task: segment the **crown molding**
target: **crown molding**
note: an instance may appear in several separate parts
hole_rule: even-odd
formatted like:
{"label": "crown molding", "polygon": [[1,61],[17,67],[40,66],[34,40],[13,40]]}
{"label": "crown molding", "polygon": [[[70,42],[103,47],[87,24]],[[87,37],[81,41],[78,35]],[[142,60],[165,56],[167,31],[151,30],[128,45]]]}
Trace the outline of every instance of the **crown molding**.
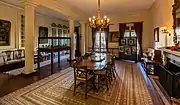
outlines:
{"label": "crown molding", "polygon": [[23,10],[23,8],[15,5],[13,4],[8,3],[4,1],[0,1],[0,3],[4,4],[4,5],[8,6],[21,10]]}
{"label": "crown molding", "polygon": [[23,6],[30,5],[34,7],[38,7],[36,6],[40,5],[40,0],[20,0],[19,3],[23,5]]}
{"label": "crown molding", "polygon": [[87,24],[89,22],[85,20],[82,20],[78,22],[81,24]]}

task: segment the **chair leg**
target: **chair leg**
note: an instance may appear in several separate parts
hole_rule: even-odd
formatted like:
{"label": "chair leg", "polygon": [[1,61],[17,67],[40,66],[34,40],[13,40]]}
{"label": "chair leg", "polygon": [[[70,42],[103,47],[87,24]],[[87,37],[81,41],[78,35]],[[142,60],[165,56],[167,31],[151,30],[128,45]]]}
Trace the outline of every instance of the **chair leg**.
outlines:
{"label": "chair leg", "polygon": [[106,80],[106,84],[107,90],[109,90],[108,85],[108,76],[106,74],[105,78]]}
{"label": "chair leg", "polygon": [[110,71],[109,76],[110,74],[110,79],[112,82],[113,78],[113,72],[111,67]]}
{"label": "chair leg", "polygon": [[111,75],[111,71],[109,71],[108,74],[107,78],[108,77],[109,84],[111,84],[111,79],[112,79]]}
{"label": "chair leg", "polygon": [[[118,74],[114,65],[114,71],[116,75],[117,77],[118,75]],[[116,80],[116,77],[115,78]]]}
{"label": "chair leg", "polygon": [[98,76],[98,84],[97,88],[99,91],[99,86],[100,78],[98,74],[97,78]]}
{"label": "chair leg", "polygon": [[74,90],[73,95],[75,95],[76,89],[76,81],[75,79],[74,86]]}
{"label": "chair leg", "polygon": [[96,89],[95,82],[95,76],[94,76],[92,81],[93,89]]}
{"label": "chair leg", "polygon": [[85,99],[87,99],[87,92],[88,84],[86,80],[85,92]]}
{"label": "chair leg", "polygon": [[113,66],[111,70],[112,70],[112,78],[113,76],[116,80],[115,73]]}

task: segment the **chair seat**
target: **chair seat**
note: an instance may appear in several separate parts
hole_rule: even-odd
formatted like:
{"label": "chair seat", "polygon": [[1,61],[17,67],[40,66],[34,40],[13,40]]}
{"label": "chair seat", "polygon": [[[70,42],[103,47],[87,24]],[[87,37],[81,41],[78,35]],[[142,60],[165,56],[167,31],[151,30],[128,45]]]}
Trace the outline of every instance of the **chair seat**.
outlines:
{"label": "chair seat", "polygon": [[[82,81],[86,81],[86,78],[84,74],[80,74],[80,75],[76,77],[76,79]],[[94,75],[87,75],[87,80],[90,80],[93,76]]]}
{"label": "chair seat", "polygon": [[101,71],[97,71],[93,74],[98,75],[106,75],[106,70],[99,70]]}

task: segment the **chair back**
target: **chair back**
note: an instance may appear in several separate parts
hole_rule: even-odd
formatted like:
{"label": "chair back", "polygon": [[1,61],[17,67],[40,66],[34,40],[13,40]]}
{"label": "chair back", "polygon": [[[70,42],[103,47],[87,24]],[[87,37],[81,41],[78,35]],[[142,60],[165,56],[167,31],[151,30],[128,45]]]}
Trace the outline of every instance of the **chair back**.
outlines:
{"label": "chair back", "polygon": [[5,61],[6,54],[4,53],[0,53],[0,65],[7,63]]}
{"label": "chair back", "polygon": [[18,58],[23,58],[24,56],[23,52],[24,53],[23,49],[16,50],[18,51]]}
{"label": "chair back", "polygon": [[153,61],[157,62],[162,63],[162,59],[161,50],[155,50],[154,53]]}
{"label": "chair back", "polygon": [[112,62],[111,60],[113,66],[114,64],[115,66],[115,55],[112,56]]}
{"label": "chair back", "polygon": [[6,53],[6,57],[8,57],[4,60],[8,61],[13,60],[13,56],[12,51],[8,50],[3,52]]}
{"label": "chair back", "polygon": [[74,71],[74,75],[75,81],[78,77],[79,79],[83,79],[87,80],[88,73],[87,68],[87,66],[77,65],[79,64],[75,63],[73,65]]}
{"label": "chair back", "polygon": [[19,59],[18,54],[18,50],[14,50],[13,54],[14,52],[13,56],[13,59]]}

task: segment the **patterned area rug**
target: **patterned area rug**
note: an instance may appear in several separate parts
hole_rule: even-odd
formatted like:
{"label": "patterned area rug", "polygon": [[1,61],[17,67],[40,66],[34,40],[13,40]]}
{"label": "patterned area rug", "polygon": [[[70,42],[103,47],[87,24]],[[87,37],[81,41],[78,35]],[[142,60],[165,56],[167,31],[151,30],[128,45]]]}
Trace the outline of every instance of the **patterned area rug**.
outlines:
{"label": "patterned area rug", "polygon": [[77,92],[75,96],[73,96],[73,68],[69,68],[62,71],[46,78],[39,81],[24,88],[7,95],[1,98],[0,99],[0,104],[3,105],[153,105],[149,92],[145,83],[143,79],[142,75],[138,69],[136,64],[117,61],[116,64],[118,75],[111,85],[110,84],[109,91],[105,90],[107,89],[101,89],[99,92],[91,90],[88,94],[88,98],[84,100],[84,96],[83,92],[81,88],[77,89]]}

